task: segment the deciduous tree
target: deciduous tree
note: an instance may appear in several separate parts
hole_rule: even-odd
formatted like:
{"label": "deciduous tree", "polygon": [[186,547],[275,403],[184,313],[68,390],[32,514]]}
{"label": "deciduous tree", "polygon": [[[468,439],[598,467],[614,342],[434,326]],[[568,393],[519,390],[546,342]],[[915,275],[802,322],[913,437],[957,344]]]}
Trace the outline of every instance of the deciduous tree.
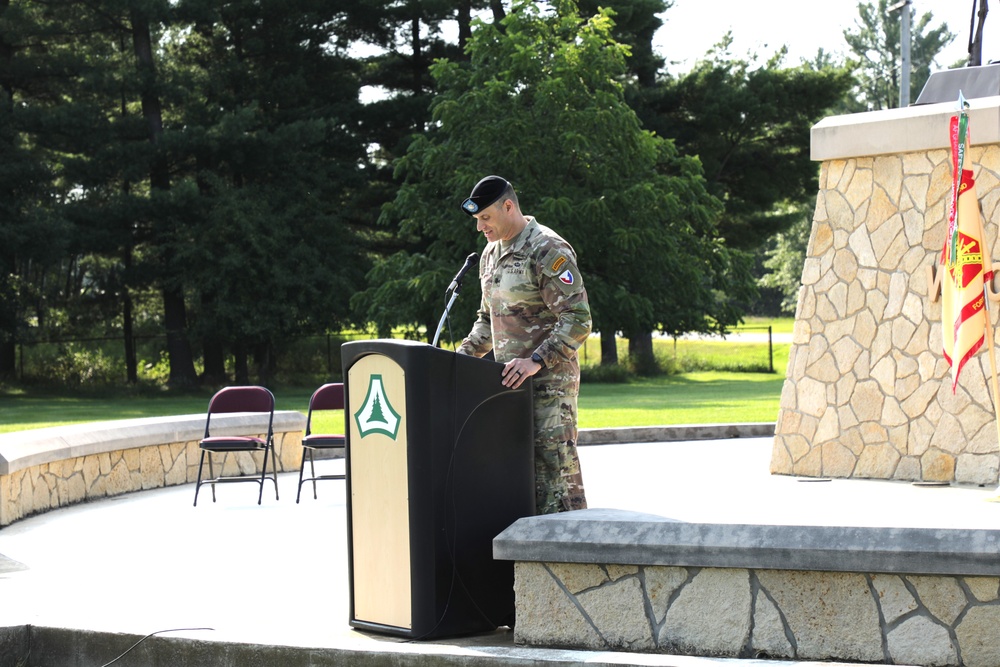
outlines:
{"label": "deciduous tree", "polygon": [[[754,291],[741,254],[728,249],[715,232],[720,203],[707,192],[698,161],[680,155],[673,143],[643,129],[623,94],[626,49],[610,37],[612,21],[605,12],[583,21],[574,2],[558,1],[549,11],[527,2],[517,3],[499,26],[479,22],[468,43],[469,64],[441,60],[432,70],[439,89],[432,108],[434,123],[427,133],[416,138],[396,168],[402,185],[394,202],[383,211],[382,221],[405,237],[421,241],[426,249],[418,258],[407,252],[392,257],[372,274],[373,286],[357,297],[356,304],[381,326],[432,324],[444,303],[441,296],[451,274],[469,252],[482,245],[473,221],[459,210],[458,203],[481,176],[494,172],[513,180],[525,211],[565,236],[576,248],[591,298],[596,330],[613,338],[617,332],[639,337],[659,328],[670,333],[731,327],[740,317],[734,299]],[[459,336],[465,333],[480,298],[475,280],[470,282],[455,316]]]}
{"label": "deciduous tree", "polygon": [[784,48],[765,61],[734,58],[729,51],[730,36],[687,74],[663,79],[656,87],[636,90],[632,99],[646,127],[663,136],[673,138],[681,152],[700,158],[711,193],[726,203],[719,230],[730,246],[752,251],[798,218],[796,207],[815,200],[818,170],[810,155],[810,129],[842,99],[853,80],[844,68],[783,67]]}

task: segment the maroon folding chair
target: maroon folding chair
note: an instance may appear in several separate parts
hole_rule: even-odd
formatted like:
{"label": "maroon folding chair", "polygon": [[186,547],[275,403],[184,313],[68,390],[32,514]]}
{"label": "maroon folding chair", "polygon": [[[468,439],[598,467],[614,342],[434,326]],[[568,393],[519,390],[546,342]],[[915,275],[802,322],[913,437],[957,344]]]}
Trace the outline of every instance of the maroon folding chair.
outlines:
{"label": "maroon folding chair", "polygon": [[[312,433],[312,423],[314,412],[329,410],[343,410],[345,406],[344,387],[343,383],[328,383],[318,388],[312,395],[310,399],[305,434],[302,443],[303,450],[296,503],[300,500],[302,485],[306,482],[312,482],[314,499],[318,498],[316,491],[316,482],[323,480],[340,480],[345,479],[345,474],[330,474],[316,475],[314,460],[314,453],[318,450],[328,451],[339,450],[346,453],[346,436],[341,434]],[[310,465],[311,476],[305,478],[304,473],[307,457]]]}
{"label": "maroon folding chair", "polygon": [[[198,443],[201,453],[194,502],[196,507],[200,488],[204,484],[211,484],[213,503],[216,499],[215,486],[220,483],[253,482],[259,484],[258,505],[261,504],[265,480],[269,479],[274,482],[276,500],[278,499],[277,468],[273,439],[274,396],[268,389],[258,386],[231,386],[219,390],[209,401],[204,438]],[[255,436],[211,435],[212,416],[225,413],[245,413],[267,415],[266,434],[263,438]],[[226,455],[243,451],[264,453],[260,474],[245,475],[215,476],[213,466],[213,453]],[[207,457],[209,468],[208,478],[203,479],[203,468]],[[259,430],[250,431],[257,433],[264,432],[262,416]],[[271,475],[267,476],[269,455],[271,460]]]}

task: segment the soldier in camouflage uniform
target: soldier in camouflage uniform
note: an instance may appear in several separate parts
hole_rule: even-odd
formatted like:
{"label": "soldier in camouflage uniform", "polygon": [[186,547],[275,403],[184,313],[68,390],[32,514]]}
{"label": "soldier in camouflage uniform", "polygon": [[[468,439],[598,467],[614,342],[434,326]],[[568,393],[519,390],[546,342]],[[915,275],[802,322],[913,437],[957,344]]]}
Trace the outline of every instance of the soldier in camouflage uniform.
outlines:
{"label": "soldier in camouflage uniform", "polygon": [[577,448],[577,402],[580,374],[577,350],[591,332],[591,312],[573,248],[553,231],[521,213],[514,189],[505,179],[491,175],[481,180],[462,204],[463,211],[477,219],[477,228],[488,240],[479,264],[483,298],[476,322],[457,352],[482,357],[492,349],[496,360],[505,364],[502,374],[503,385],[518,388],[527,378],[532,377],[534,404],[536,509],[539,514],[587,508]]}

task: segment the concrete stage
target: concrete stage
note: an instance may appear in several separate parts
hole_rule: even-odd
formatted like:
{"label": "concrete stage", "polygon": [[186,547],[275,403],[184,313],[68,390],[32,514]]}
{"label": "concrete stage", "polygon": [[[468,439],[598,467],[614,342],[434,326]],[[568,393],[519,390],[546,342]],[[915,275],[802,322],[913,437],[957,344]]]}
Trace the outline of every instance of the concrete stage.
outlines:
{"label": "concrete stage", "polygon": [[[144,641],[115,665],[167,664],[206,665],[545,665],[667,665],[700,667],[711,664],[803,665],[816,663],[721,659],[647,654],[527,648],[513,645],[513,633],[506,629],[471,637],[419,643],[355,631],[349,625],[344,481],[321,482],[318,501],[304,488],[302,503],[295,505],[297,474],[279,475],[281,499],[276,502],[266,486],[263,505],[257,506],[255,484],[220,485],[215,505],[206,491],[193,508],[194,485],[156,489],[64,508],[16,522],[0,530],[0,663],[5,666],[32,637],[32,666],[48,656],[70,653],[84,660],[73,664],[107,665],[147,634],[160,633]],[[997,489],[924,486],[888,481],[800,479],[769,474],[772,437],[597,445],[580,448],[590,507],[640,511],[689,522],[881,527],[1000,528],[1000,503],[985,502]],[[343,461],[325,461],[328,471],[341,468]]]}

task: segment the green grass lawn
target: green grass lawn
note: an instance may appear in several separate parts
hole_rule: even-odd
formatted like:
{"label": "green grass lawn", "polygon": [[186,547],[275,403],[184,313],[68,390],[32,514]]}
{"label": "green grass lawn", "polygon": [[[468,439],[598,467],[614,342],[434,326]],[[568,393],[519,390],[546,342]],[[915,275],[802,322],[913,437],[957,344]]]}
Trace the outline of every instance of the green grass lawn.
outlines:
{"label": "green grass lawn", "polygon": [[737,373],[699,372],[633,382],[626,385],[610,384],[582,384],[579,401],[579,428],[600,428],[687,424],[761,422],[772,422],[776,419],[784,375],[760,373]]}
{"label": "green grass lawn", "polygon": [[[698,369],[678,374],[636,379],[626,383],[582,383],[579,401],[579,427],[586,428],[716,423],[769,422],[776,419],[790,345],[786,343],[773,345],[774,372],[731,372],[740,360],[748,358],[763,360],[768,358],[767,344],[716,340],[674,341],[667,339],[656,341],[656,353],[660,358],[672,357],[683,360],[678,366]],[[0,433],[70,424],[121,419],[205,413],[211,391],[189,394],[172,393],[133,395],[117,392],[100,393],[40,392],[19,389],[0,392]],[[306,412],[313,387],[275,389],[276,409]],[[770,325],[775,333],[792,332],[790,320],[747,321],[747,329]],[[599,344],[590,340],[583,363],[598,363]],[[316,427],[322,430],[336,429],[341,417],[327,416]],[[720,370],[700,370],[706,366]]]}
{"label": "green grass lawn", "polygon": [[748,317],[738,330],[751,330],[760,331],[770,326],[773,333],[793,333],[794,323],[794,317],[770,318],[752,317]]}
{"label": "green grass lawn", "polygon": [[[637,380],[624,384],[582,384],[579,401],[579,426],[585,428],[711,423],[765,422],[775,420],[784,376],[776,373],[695,372],[678,375]],[[101,397],[46,395],[17,392],[0,394],[0,433],[76,423],[185,414],[205,414],[209,397],[165,395],[158,397]],[[288,388],[275,391],[277,409],[306,412],[311,388]],[[327,425],[318,425],[322,429],[334,427],[336,417]]]}
{"label": "green grass lawn", "polygon": [[[73,395],[19,390],[10,392],[0,392],[0,433],[28,429],[107,420],[205,413],[211,393],[206,391],[204,395],[167,393],[157,396],[85,395]],[[306,413],[312,388],[287,388],[275,393],[276,410],[298,410]]]}
{"label": "green grass lawn", "polygon": [[[710,423],[764,422],[775,421],[784,375],[762,373],[698,372],[671,376],[636,380],[626,384],[582,384],[579,401],[579,428],[591,428]],[[108,420],[188,414],[205,414],[208,397],[166,395],[159,397],[80,397],[18,393],[0,394],[0,433],[53,426]],[[275,392],[277,409],[307,412],[310,389],[287,388]],[[319,429],[335,428],[336,417],[323,424],[316,425]]]}

